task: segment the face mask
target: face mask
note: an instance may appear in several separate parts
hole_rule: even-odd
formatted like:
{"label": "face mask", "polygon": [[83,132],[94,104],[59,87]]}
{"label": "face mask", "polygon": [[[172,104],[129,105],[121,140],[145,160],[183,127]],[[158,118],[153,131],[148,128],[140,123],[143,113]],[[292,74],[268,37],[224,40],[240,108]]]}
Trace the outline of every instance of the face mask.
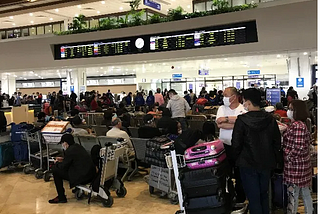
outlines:
{"label": "face mask", "polygon": [[62,144],[62,149],[64,150],[68,149],[63,145]]}
{"label": "face mask", "polygon": [[294,120],[293,115],[293,111],[292,110],[288,110],[287,113],[287,117],[293,121]]}
{"label": "face mask", "polygon": [[182,130],[179,130],[178,133],[179,135],[182,134]]}
{"label": "face mask", "polygon": [[229,107],[231,105],[230,101],[230,97],[225,97],[223,98],[224,106]]}

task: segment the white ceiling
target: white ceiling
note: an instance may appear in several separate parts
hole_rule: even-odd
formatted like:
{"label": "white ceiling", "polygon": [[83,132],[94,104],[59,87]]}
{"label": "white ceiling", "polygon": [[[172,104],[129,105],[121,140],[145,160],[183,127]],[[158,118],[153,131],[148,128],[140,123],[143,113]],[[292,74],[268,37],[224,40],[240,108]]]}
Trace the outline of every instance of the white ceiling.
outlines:
{"label": "white ceiling", "polygon": [[[80,4],[66,7],[59,8],[55,8],[48,10],[41,10],[41,7],[35,11],[31,13],[26,13],[18,15],[4,17],[0,18],[0,29],[17,27],[34,25],[66,20],[67,19],[71,19],[77,15],[75,14],[82,14],[88,17],[106,14],[116,13],[130,10],[129,4],[124,0],[106,0],[104,1],[100,1],[89,3]],[[160,12],[166,14],[169,9],[174,8],[181,6],[188,12],[192,12],[192,0],[158,0],[161,4],[162,8]],[[139,8],[147,8],[145,5],[141,4]]]}

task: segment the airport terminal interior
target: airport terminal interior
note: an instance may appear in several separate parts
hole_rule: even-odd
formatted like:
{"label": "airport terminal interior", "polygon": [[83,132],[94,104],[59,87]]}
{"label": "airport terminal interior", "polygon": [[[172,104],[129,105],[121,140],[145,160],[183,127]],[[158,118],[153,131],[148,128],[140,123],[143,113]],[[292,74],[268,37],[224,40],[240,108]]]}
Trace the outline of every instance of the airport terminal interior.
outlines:
{"label": "airport terminal interior", "polygon": [[317,213],[317,141],[318,93],[317,0],[84,0],[0,0],[0,214],[102,213],[205,214],[264,214],[268,213],[309,214]]}

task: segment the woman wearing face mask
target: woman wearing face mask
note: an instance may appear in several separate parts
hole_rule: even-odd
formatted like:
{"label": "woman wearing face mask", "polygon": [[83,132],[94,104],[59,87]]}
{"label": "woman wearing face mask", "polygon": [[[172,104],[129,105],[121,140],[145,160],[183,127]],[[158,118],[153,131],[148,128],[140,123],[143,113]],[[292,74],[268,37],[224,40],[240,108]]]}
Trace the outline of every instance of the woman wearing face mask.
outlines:
{"label": "woman wearing face mask", "polygon": [[310,189],[312,177],[312,171],[310,157],[310,134],[305,123],[309,115],[307,108],[304,102],[300,100],[293,100],[289,106],[289,109],[287,113],[288,117],[293,121],[291,125],[284,134],[283,139],[284,163],[284,182],[287,186],[288,199],[287,214],[296,214],[298,206],[300,192],[301,192],[303,199],[306,214],[312,214],[313,210],[312,197],[311,199]]}

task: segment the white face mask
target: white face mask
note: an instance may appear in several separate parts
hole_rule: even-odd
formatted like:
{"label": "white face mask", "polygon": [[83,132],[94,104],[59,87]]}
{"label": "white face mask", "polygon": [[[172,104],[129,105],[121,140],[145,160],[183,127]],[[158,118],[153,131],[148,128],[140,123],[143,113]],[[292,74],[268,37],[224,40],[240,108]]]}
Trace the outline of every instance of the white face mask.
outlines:
{"label": "white face mask", "polygon": [[178,133],[179,135],[182,134],[182,130],[179,130]]}
{"label": "white face mask", "polygon": [[293,115],[293,111],[292,110],[288,110],[287,113],[287,117],[293,121],[294,120]]}
{"label": "white face mask", "polygon": [[62,144],[62,149],[64,150],[68,149],[63,145]]}
{"label": "white face mask", "polygon": [[224,106],[229,107],[231,105],[230,101],[230,97],[225,97],[223,98]]}

